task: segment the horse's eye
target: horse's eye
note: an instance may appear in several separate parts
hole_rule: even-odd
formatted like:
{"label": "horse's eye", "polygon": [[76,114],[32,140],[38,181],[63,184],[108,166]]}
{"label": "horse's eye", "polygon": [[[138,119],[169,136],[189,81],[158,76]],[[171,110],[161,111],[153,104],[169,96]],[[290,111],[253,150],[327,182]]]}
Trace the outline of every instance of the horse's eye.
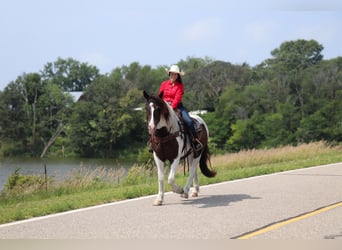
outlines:
{"label": "horse's eye", "polygon": [[154,110],[154,115],[155,117],[159,117],[160,113],[160,109],[159,108]]}

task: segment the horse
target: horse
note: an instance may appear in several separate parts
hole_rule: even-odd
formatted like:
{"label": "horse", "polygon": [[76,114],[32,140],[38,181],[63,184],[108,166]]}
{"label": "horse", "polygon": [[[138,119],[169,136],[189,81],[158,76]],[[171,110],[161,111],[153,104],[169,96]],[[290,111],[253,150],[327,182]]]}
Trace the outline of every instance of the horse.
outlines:
{"label": "horse", "polygon": [[[193,180],[193,189],[190,196],[194,197],[198,196],[199,188],[197,173],[197,165],[199,164],[201,171],[206,177],[210,178],[216,176],[216,171],[208,167],[208,163],[210,163],[210,155],[208,145],[209,130],[206,124],[202,118],[196,115],[190,115],[195,124],[198,139],[203,146],[200,152],[196,152],[192,149],[190,139],[180,118],[172,107],[162,99],[163,91],[159,95],[153,94],[149,95],[146,91],[143,91],[143,95],[146,100],[146,105],[147,127],[153,152],[153,156],[158,170],[158,185],[159,191],[153,205],[158,206],[164,204],[164,169],[166,160],[170,162],[170,170],[168,178],[168,184],[172,186],[172,191],[187,199],[189,196],[190,186]],[[183,188],[175,183],[175,174],[180,162],[180,161],[186,157],[189,165],[189,176],[185,185]]]}

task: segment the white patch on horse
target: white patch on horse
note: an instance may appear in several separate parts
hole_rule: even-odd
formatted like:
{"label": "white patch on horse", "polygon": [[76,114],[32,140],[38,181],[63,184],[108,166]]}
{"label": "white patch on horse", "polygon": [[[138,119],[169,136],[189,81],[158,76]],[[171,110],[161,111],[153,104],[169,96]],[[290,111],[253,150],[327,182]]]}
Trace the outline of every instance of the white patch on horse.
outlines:
{"label": "white patch on horse", "polygon": [[149,106],[150,106],[150,110],[151,114],[150,121],[148,121],[148,129],[150,134],[152,134],[155,128],[154,123],[154,117],[153,115],[154,111],[154,107],[153,103],[150,103]]}

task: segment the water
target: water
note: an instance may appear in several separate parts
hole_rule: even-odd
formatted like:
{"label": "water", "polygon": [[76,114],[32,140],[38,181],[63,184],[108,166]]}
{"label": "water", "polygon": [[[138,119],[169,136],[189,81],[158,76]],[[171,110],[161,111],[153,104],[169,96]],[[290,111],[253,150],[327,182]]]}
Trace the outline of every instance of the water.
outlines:
{"label": "water", "polygon": [[45,171],[44,166],[46,164],[47,174],[49,176],[53,176],[57,179],[62,179],[69,173],[82,167],[89,169],[95,169],[99,167],[110,168],[119,168],[123,167],[127,168],[132,165],[128,163],[120,164],[114,159],[53,159],[55,160],[47,159],[44,160],[40,159],[35,159],[7,158],[5,159],[0,159],[0,191],[2,190],[9,176],[14,173],[15,170],[19,168],[19,173],[22,175],[31,175],[44,176]]}

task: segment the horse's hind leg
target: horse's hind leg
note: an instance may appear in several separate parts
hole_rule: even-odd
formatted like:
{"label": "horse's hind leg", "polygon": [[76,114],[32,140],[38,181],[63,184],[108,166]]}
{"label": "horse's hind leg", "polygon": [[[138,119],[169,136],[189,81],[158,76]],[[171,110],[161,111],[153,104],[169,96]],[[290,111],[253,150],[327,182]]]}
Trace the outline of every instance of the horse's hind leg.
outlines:
{"label": "horse's hind leg", "polygon": [[193,180],[193,188],[194,188],[192,192],[191,193],[190,197],[197,197],[199,192],[199,187],[198,178],[197,171],[197,167],[195,167],[195,174]]}
{"label": "horse's hind leg", "polygon": [[188,198],[190,189],[190,187],[193,181],[196,182],[198,187],[197,170],[198,159],[197,159],[195,160],[190,161],[189,177],[188,178],[186,183],[184,187],[184,193],[181,197]]}

